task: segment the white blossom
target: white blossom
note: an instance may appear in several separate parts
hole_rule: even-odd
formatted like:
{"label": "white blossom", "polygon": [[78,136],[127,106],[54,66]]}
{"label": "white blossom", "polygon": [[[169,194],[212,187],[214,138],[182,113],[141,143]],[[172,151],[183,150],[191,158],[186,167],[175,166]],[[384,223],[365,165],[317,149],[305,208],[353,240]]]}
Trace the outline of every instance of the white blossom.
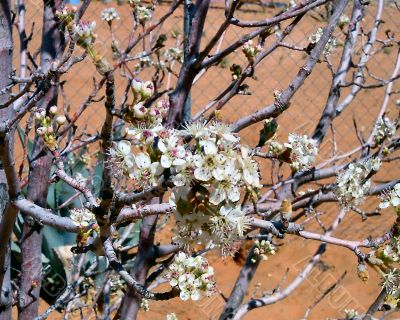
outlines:
{"label": "white blossom", "polygon": [[114,143],[112,149],[111,147],[109,151],[110,157],[110,164],[115,171],[115,175],[119,175],[122,173],[126,174],[130,174],[134,166],[135,160],[133,155],[131,151],[131,143],[126,140],[122,140],[117,143]]}
{"label": "white blossom", "polygon": [[147,299],[143,298],[142,299],[140,303],[140,309],[145,310],[143,311],[148,312],[150,310],[149,305],[149,303]]}
{"label": "white blossom", "polygon": [[254,45],[252,40],[248,40],[244,45],[242,49],[242,50],[246,57],[250,62],[253,62],[256,56],[262,49],[263,48],[259,45]]}
{"label": "white blossom", "polygon": [[254,249],[254,253],[255,257],[252,258],[252,262],[254,263],[258,260],[255,258],[259,257],[263,260],[268,260],[268,256],[273,255],[276,253],[276,247],[268,240],[264,240],[264,239],[260,241],[257,239],[254,243],[255,247]]}
{"label": "white blossom", "polygon": [[208,261],[203,257],[199,255],[194,258],[180,251],[174,258],[173,262],[169,265],[165,276],[169,281],[170,285],[173,287],[178,287],[180,291],[180,298],[185,301],[191,299],[195,301],[201,299],[202,293],[210,297],[215,291],[215,287],[214,272],[212,267],[208,265]]}
{"label": "white blossom", "polygon": [[234,236],[236,238],[243,237],[244,231],[247,229],[249,220],[245,215],[245,214],[240,208],[240,206],[233,206],[229,204],[228,205],[222,206],[219,211],[220,215],[218,223],[221,223],[221,217],[224,221],[225,226],[221,230],[215,229],[218,233],[225,230],[229,228],[228,235],[224,235],[230,237]]}
{"label": "white blossom", "polygon": [[206,122],[202,121],[197,121],[192,123],[184,125],[184,127],[183,136],[188,135],[189,135],[196,139],[208,139],[210,136],[210,132],[206,126]]}
{"label": "white blossom", "polygon": [[120,16],[118,12],[115,8],[105,8],[101,13],[101,19],[107,22],[111,22],[115,20],[119,20],[120,18]]}
{"label": "white blossom", "polygon": [[232,131],[232,127],[222,122],[216,121],[214,121],[209,127],[209,131],[219,139],[222,140],[222,141],[221,145],[234,144],[238,142],[239,140],[236,136]]}
{"label": "white blossom", "polygon": [[384,192],[381,197],[382,199],[382,201],[379,206],[381,209],[389,207],[390,205],[394,207],[395,208],[399,206],[400,206],[400,183],[397,183],[393,188],[392,190]]}
{"label": "white blossom", "polygon": [[382,117],[384,118],[379,118],[375,125],[372,133],[375,143],[379,144],[386,138],[391,138],[395,135],[396,131],[396,127],[394,123],[387,117]]}
{"label": "white blossom", "polygon": [[185,160],[186,152],[183,146],[178,144],[179,142],[177,134],[172,134],[165,140],[159,140],[157,145],[162,154],[160,162],[164,168],[170,168],[172,165],[177,166],[181,166],[185,164]]}
{"label": "white blossom", "polygon": [[259,180],[258,165],[256,161],[252,159],[249,155],[249,149],[246,147],[241,146],[241,155],[238,155],[237,158],[240,170],[241,170],[243,179],[246,184],[256,188],[260,188],[261,186]]}
{"label": "white blossom", "polygon": [[229,200],[233,202],[236,202],[240,200],[239,181],[241,176],[238,170],[235,168],[233,163],[225,164],[224,170],[214,184],[214,188],[210,195],[210,202],[215,205],[217,205],[225,200]]}
{"label": "white blossom", "polygon": [[339,27],[343,28],[344,26],[349,24],[351,21],[349,17],[347,15],[343,14],[342,14],[339,19],[338,23]]}
{"label": "white blossom", "polygon": [[[337,41],[336,37],[333,36],[329,38],[329,39],[325,46],[324,51],[324,55],[328,55],[332,53],[335,49],[337,46]],[[318,28],[316,32],[312,35],[309,38],[310,43],[315,45],[316,44],[318,43],[321,38],[323,34],[323,30],[322,28]]]}
{"label": "white blossom", "polygon": [[83,46],[84,47],[90,47],[94,42],[97,36],[94,32],[94,30],[96,26],[96,22],[81,21],[77,24],[74,24],[73,29],[73,36],[75,40],[78,44]]}
{"label": "white blossom", "polygon": [[193,180],[194,176],[195,167],[193,163],[193,158],[192,156],[189,152],[186,156],[185,160],[186,160],[184,164],[175,166],[176,173],[173,177],[173,182],[175,186],[180,187],[187,185],[188,186],[191,182]]}
{"label": "white blossom", "polygon": [[337,185],[336,194],[339,201],[344,208],[349,208],[353,206],[360,204],[364,199],[370,188],[371,184],[371,180],[366,178],[373,170],[376,171],[380,168],[381,162],[379,158],[371,158],[365,161],[360,161],[355,163],[351,163],[346,170],[342,171],[338,176],[337,181]]}
{"label": "white blossom", "polygon": [[383,273],[382,278],[382,285],[386,290],[388,294],[396,296],[400,293],[400,270],[396,268],[392,269],[390,269],[385,273]]}
{"label": "white blossom", "polygon": [[139,22],[143,24],[147,21],[149,21],[152,17],[152,9],[144,6],[139,5],[136,7],[136,11],[138,18]]}
{"label": "white blossom", "polygon": [[214,142],[210,140],[203,142],[202,146],[204,149],[204,155],[202,154],[200,155],[198,154],[194,156],[194,163],[196,167],[194,174],[195,178],[202,181],[210,181],[213,177],[218,179],[220,177],[223,170],[223,164],[225,160],[225,156],[218,152],[218,149]]}
{"label": "white blossom", "polygon": [[305,135],[301,136],[296,134],[290,133],[288,139],[288,143],[285,143],[285,146],[291,149],[290,157],[291,159],[291,166],[293,170],[298,171],[302,171],[310,169],[313,165],[315,161],[316,157],[318,153],[318,147],[317,143],[313,138],[309,138]]}
{"label": "white blossom", "polygon": [[355,319],[359,314],[356,310],[352,309],[345,309],[344,311],[346,318],[344,319],[348,320]]}
{"label": "white blossom", "polygon": [[140,153],[134,156],[136,167],[137,167],[134,171],[130,173],[130,177],[136,180],[139,185],[143,188],[147,187],[156,186],[156,177],[160,175],[162,171],[160,167],[160,163],[156,162],[151,162],[151,159],[149,155],[145,153]]}
{"label": "white blossom", "polygon": [[171,61],[175,60],[179,62],[179,63],[183,63],[184,59],[183,50],[179,48],[172,47],[172,48],[167,49],[164,53],[165,58],[166,56],[167,61]]}
{"label": "white blossom", "polygon": [[95,222],[96,221],[95,216],[91,211],[85,208],[75,208],[70,210],[70,217],[74,223],[78,226],[82,227],[86,227]]}
{"label": "white blossom", "polygon": [[133,6],[139,5],[141,1],[142,0],[128,0],[128,3]]}

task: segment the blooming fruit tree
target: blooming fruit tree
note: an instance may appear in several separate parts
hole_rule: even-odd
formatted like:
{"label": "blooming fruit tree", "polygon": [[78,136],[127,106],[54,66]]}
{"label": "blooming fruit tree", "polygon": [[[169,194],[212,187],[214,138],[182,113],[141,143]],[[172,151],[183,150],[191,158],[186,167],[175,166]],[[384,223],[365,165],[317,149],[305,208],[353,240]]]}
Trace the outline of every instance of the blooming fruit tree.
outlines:
{"label": "blooming fruit tree", "polygon": [[[382,0],[373,5],[361,0],[321,0],[291,1],[255,20],[238,19],[242,5],[238,0],[225,0],[223,23],[214,30],[206,29],[211,0],[175,1],[167,4],[154,1],[126,0],[103,8],[97,21],[84,20],[94,3],[85,0],[76,8],[59,0],[43,1],[42,44],[34,49],[25,29],[25,12],[31,8],[22,0],[17,0],[16,12],[6,0],[0,6],[0,285],[0,319],[10,319],[13,305],[17,307],[19,319],[45,319],[54,311],[62,312],[65,318],[136,319],[140,309],[149,310],[150,301],[177,299],[194,301],[223,294],[210,257],[228,260],[243,255],[247,256],[232,291],[225,298],[219,319],[239,319],[253,309],[266,307],[289,296],[309,275],[328,245],[354,252],[354,272],[365,282],[371,269],[379,274],[381,281],[375,300],[367,310],[346,310],[346,319],[371,319],[376,312],[394,310],[400,305],[400,183],[398,167],[399,115],[392,98],[400,93],[394,88],[399,77],[400,55],[388,79],[375,76],[367,66],[389,47],[398,46],[397,35],[386,30],[386,38],[381,38],[382,16],[385,10],[395,10]],[[248,94],[248,81],[262,67],[261,62],[279,48],[288,52],[303,51],[304,64],[286,88],[271,93],[274,102],[236,120],[223,117],[223,110],[235,107],[234,96]],[[320,248],[293,280],[270,293],[246,298],[245,294],[257,270],[270,255],[279,260],[279,247],[290,246],[289,240],[296,237],[321,242]],[[325,79],[330,88],[313,133],[291,132],[286,138],[279,130],[280,119],[317,64],[325,64],[333,77]],[[351,108],[359,93],[377,88],[384,90],[384,100],[364,138],[356,125],[359,143],[349,151],[338,151],[333,120],[341,117],[345,109]],[[246,64],[230,66],[232,82],[195,115],[191,110],[190,93],[195,82],[240,48]],[[70,72],[82,65],[93,66],[93,85],[82,104],[73,108],[68,106],[64,82],[71,82]],[[390,224],[379,234],[363,239],[352,233],[337,237],[331,235],[346,215],[354,212],[353,221],[380,224],[378,215],[388,212]],[[287,39],[304,18],[320,15],[320,25],[302,46]],[[92,134],[82,124],[89,105],[101,105],[101,130]],[[118,40],[117,23],[122,23],[119,10],[130,10],[129,37],[125,44]],[[169,35],[161,33],[164,24],[180,13],[184,21],[184,38],[174,31]],[[95,33],[100,22],[107,26],[112,41],[106,54],[96,45],[105,39]],[[335,203],[325,215],[330,216],[331,226],[325,227],[318,207],[326,202]],[[258,143],[246,143],[241,131],[249,127],[256,128]],[[231,28],[240,28],[244,33],[237,41],[225,41],[224,36]],[[332,155],[323,161],[318,157],[325,142],[332,146]],[[320,223],[320,230],[309,231],[308,222],[313,218]],[[390,176],[374,181],[383,167],[389,168]],[[364,25],[367,10],[375,13],[372,23]],[[41,300],[51,305],[40,315],[38,310]],[[213,34],[207,43],[201,40],[204,30]],[[165,312],[166,319],[177,319],[177,314]],[[19,47],[19,61],[13,58],[13,52]],[[117,90],[116,82],[124,83],[124,91]],[[307,317],[320,298],[305,312]],[[15,23],[19,39],[12,35]],[[361,205],[370,198],[368,208]]]}

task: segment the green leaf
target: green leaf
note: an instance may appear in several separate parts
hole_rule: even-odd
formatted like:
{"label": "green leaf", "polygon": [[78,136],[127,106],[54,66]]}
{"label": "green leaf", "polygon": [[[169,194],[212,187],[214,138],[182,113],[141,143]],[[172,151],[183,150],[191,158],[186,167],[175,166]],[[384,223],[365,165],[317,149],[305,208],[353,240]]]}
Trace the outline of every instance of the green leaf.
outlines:
{"label": "green leaf", "polygon": [[262,130],[260,130],[260,134],[259,141],[257,145],[257,147],[261,147],[265,145],[266,142],[273,138],[278,129],[279,126],[275,118],[271,119],[267,119],[264,123],[264,126]]}

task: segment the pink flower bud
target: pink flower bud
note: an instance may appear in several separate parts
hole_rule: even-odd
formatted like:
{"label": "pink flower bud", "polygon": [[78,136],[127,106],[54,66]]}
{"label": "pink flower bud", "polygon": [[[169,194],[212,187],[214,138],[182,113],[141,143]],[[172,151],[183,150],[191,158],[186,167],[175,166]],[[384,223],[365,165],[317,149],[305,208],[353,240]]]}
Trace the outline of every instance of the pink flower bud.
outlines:
{"label": "pink flower bud", "polygon": [[147,99],[151,97],[153,95],[154,91],[154,86],[152,82],[151,81],[147,81],[142,84],[141,94],[143,99]]}
{"label": "pink flower bud", "polygon": [[52,115],[56,115],[58,111],[58,110],[57,106],[52,106],[51,108],[50,106],[49,113]]}

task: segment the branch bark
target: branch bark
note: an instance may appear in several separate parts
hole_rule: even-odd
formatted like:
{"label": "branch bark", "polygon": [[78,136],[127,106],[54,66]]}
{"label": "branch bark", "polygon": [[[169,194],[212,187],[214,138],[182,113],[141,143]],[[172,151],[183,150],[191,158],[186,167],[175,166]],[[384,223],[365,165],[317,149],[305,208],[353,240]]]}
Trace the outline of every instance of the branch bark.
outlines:
{"label": "branch bark", "polygon": [[[0,205],[0,292],[0,320],[11,319],[11,287],[9,273],[9,262],[10,258],[9,241],[17,211],[9,205],[8,197],[5,193],[9,190],[5,170],[4,152],[8,152],[4,145],[6,136],[0,134],[0,188],[1,192]],[[13,48],[12,29],[12,25],[10,7],[10,0],[1,1],[0,8],[0,88],[7,87],[11,82],[9,78],[12,68]],[[14,113],[12,107],[0,109],[0,122],[5,123],[7,119],[12,117]],[[9,99],[11,93],[7,92],[0,96],[0,105]]]}
{"label": "branch bark", "polygon": [[[42,277],[42,225],[29,216],[25,215],[23,228],[21,238],[21,276],[18,305],[19,317],[20,320],[29,320],[38,316],[38,312]],[[61,32],[59,31],[55,17],[56,10],[61,8],[62,0],[53,0],[51,1],[43,1],[44,8],[43,15],[43,25],[41,49],[41,69],[45,72],[50,71],[51,64],[54,60],[61,57],[65,45],[64,38]],[[36,137],[37,141],[33,150],[33,154],[40,152],[30,163],[30,167],[27,199],[42,207],[46,207],[49,178],[52,161],[52,157],[42,143],[40,138]],[[58,91],[58,80],[56,77],[53,81],[48,91],[39,103],[40,107],[47,110],[53,105],[57,105]]]}

